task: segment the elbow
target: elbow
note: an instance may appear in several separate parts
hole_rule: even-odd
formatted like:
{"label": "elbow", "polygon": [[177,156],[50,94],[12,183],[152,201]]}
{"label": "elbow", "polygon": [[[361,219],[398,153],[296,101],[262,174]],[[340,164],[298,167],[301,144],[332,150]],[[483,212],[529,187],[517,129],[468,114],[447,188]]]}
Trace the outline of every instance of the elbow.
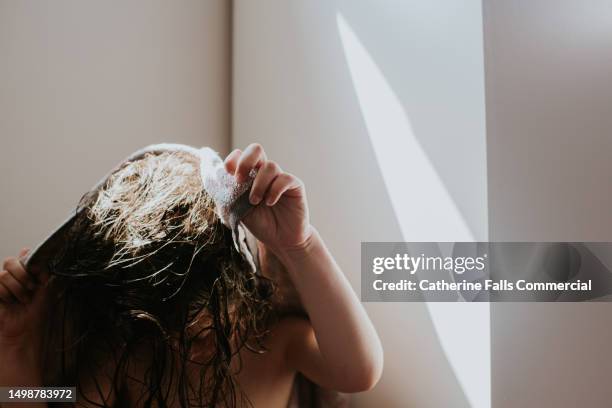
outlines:
{"label": "elbow", "polygon": [[368,391],[374,388],[381,378],[383,370],[383,354],[381,349],[379,353],[377,353],[361,365],[361,367],[356,368],[348,375],[343,376],[343,384],[338,391],[348,393],[355,393]]}
{"label": "elbow", "polygon": [[351,381],[351,383],[348,388],[345,392],[355,393],[368,391],[372,389],[376,386],[380,379],[382,374],[382,368],[380,371],[372,370],[365,372],[365,371]]}

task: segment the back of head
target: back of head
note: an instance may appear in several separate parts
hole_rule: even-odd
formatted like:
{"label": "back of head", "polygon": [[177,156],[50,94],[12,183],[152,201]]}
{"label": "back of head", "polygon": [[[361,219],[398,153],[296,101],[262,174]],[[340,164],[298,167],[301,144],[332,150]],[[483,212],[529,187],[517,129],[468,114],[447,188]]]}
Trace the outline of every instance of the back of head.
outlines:
{"label": "back of head", "polygon": [[[98,364],[97,359],[111,356],[118,362],[113,383],[119,393],[120,378],[132,355],[149,349],[143,399],[144,404],[167,405],[167,392],[172,392],[183,407],[189,405],[212,406],[220,402],[232,405],[236,397],[229,367],[231,358],[244,346],[255,346],[263,334],[269,310],[270,283],[253,271],[233,242],[231,231],[223,225],[215,212],[214,202],[202,187],[198,158],[187,152],[165,152],[157,154],[146,154],[143,158],[126,163],[111,175],[100,189],[80,203],[81,209],[64,245],[50,265],[59,307],[53,313],[62,325],[61,370],[56,376],[64,381],[79,381],[83,374]],[[185,370],[186,363],[193,359],[192,346],[204,338],[211,348],[198,363],[201,367],[199,390],[194,398]],[[170,368],[178,379],[172,390],[166,390]],[[58,334],[57,327],[52,327],[53,333]]]}

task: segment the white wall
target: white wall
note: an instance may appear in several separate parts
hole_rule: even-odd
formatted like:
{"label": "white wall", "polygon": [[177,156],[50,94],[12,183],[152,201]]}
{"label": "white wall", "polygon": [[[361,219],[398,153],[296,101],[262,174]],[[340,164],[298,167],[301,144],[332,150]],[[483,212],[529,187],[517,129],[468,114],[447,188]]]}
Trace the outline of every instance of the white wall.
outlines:
{"label": "white wall", "polygon": [[[234,6],[233,145],[243,147],[252,141],[262,142],[271,157],[306,181],[313,222],[321,232],[355,288],[359,288],[360,241],[422,241],[487,240],[484,81],[481,2],[477,1],[458,2],[451,0],[378,1],[370,0],[332,1],[236,0]],[[382,338],[386,356],[383,380],[374,390],[354,398],[354,406],[435,407],[489,406],[489,327],[488,304],[367,304],[367,308]]]}
{"label": "white wall", "polygon": [[33,246],[74,208],[81,195],[113,166],[132,151],[150,143],[172,141],[199,145],[208,144],[227,151],[229,135],[229,3],[223,0],[169,2],[161,0],[83,2],[79,0],[60,0],[51,2],[28,0],[0,0],[0,232],[0,255],[14,255],[22,246]]}
{"label": "white wall", "polygon": [[[612,80],[612,6],[609,1],[599,0],[579,2],[568,0],[485,0],[485,17],[488,173],[489,181],[489,224],[491,240],[528,241],[612,241],[612,190],[610,186],[612,139]],[[609,376],[612,371],[610,304],[492,304],[492,394],[494,407],[608,407],[612,398]]]}

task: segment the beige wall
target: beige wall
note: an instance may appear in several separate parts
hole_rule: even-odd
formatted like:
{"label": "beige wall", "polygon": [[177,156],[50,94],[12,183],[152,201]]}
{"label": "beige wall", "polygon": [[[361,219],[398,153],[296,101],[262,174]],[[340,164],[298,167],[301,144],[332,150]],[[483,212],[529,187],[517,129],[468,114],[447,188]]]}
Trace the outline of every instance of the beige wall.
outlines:
{"label": "beige wall", "polygon": [[0,255],[14,254],[20,247],[34,245],[73,209],[81,195],[114,165],[133,150],[151,143],[169,141],[211,146],[226,151],[229,139],[229,3],[224,0],[188,0],[177,2],[157,0],[83,2],[79,0],[39,1],[31,0],[0,0],[0,241]]}
{"label": "beige wall", "polygon": [[[484,1],[487,80],[487,132],[485,153],[480,1],[404,1],[329,1],[235,0],[234,31],[233,144],[240,147],[257,140],[288,170],[297,173],[307,183],[313,219],[357,289],[360,240],[611,240],[609,175],[611,82],[609,5],[603,0],[580,3],[554,0]],[[35,244],[73,209],[81,194],[121,158],[144,144],[166,141],[212,146],[225,152],[230,146],[230,1],[218,0],[52,1],[0,0],[0,256]],[[496,304],[492,306],[492,406],[606,406],[612,397],[606,378],[611,370],[609,305]],[[479,323],[489,312],[478,305],[370,304],[368,310],[380,331],[386,351],[386,371],[378,388],[354,399],[355,406],[488,406],[489,373],[480,369],[489,354],[488,328]],[[376,117],[368,117],[350,63],[337,16],[341,15],[373,60],[400,107],[399,125],[414,133],[414,143],[404,157],[419,151],[456,207],[466,231],[455,231],[439,219],[450,215],[435,202],[408,197],[400,211],[393,205],[398,191],[389,188],[388,168],[376,146]],[[431,188],[423,179],[406,177],[407,187]]]}
{"label": "beige wall", "polygon": [[[307,187],[312,218],[356,290],[360,288],[360,241],[445,241],[486,239],[486,177],[484,87],[481,1],[425,0],[360,0],[334,1],[236,0],[234,6],[233,143],[239,147],[258,140],[285,169],[302,177]],[[370,303],[366,305],[385,347],[385,367],[383,378],[375,389],[352,398],[354,407],[489,407],[489,320],[487,304]]]}
{"label": "beige wall", "polygon": [[[610,186],[612,139],[612,80],[612,5],[606,0],[578,2],[571,0],[485,0],[484,4],[487,84],[487,129],[490,239],[504,241],[612,241],[612,190]],[[492,394],[494,407],[609,407],[612,400],[610,377],[612,370],[612,326],[610,322],[612,303],[580,304],[524,304],[495,304],[491,306],[492,329]]]}

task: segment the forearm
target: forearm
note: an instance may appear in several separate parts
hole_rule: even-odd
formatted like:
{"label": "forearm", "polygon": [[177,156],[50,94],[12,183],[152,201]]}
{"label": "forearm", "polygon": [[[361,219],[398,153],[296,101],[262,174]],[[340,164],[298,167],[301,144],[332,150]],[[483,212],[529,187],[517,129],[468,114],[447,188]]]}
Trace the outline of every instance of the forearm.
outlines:
{"label": "forearm", "polygon": [[[0,346],[0,386],[29,387],[43,387],[41,363],[38,350],[30,345],[17,344],[19,345],[4,345]],[[0,407],[8,408],[12,406],[26,408],[43,408],[49,406],[45,403],[0,403]]]}
{"label": "forearm", "polygon": [[340,376],[366,375],[378,377],[382,368],[382,347],[376,331],[359,300],[343,273],[326,247],[318,232],[313,229],[313,233],[308,242],[298,248],[282,250],[277,254],[285,266],[299,294],[311,322],[321,354],[332,371]]}

